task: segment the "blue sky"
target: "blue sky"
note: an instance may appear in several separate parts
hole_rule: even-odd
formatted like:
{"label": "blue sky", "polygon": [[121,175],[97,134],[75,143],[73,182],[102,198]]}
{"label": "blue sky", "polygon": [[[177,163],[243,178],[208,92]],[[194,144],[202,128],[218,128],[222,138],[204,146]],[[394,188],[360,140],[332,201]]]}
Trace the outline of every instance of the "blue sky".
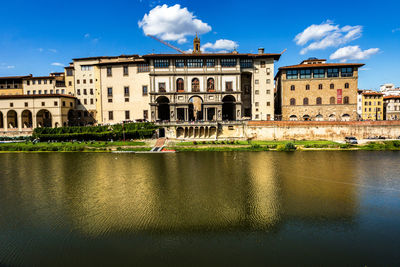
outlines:
{"label": "blue sky", "polygon": [[[158,53],[174,51],[145,36],[144,31],[152,32],[184,50],[191,49],[194,31],[202,32],[201,39],[203,46],[208,42],[207,51],[230,50],[234,43],[240,53],[256,52],[258,47],[264,47],[266,52],[279,53],[286,48],[288,49],[276,66],[294,65],[309,57],[325,58],[334,62],[344,61],[366,63],[364,70],[360,72],[359,89],[377,89],[381,84],[391,82],[400,87],[400,21],[397,14],[400,9],[400,1],[344,1],[340,0],[332,1],[237,1],[190,1],[186,0],[166,1],[133,0],[129,1],[116,0],[110,1],[29,1],[15,0],[2,3],[2,21],[0,25],[0,76],[32,74],[36,76],[45,75],[52,71],[62,71],[72,58],[109,55]],[[147,20],[143,19],[146,13],[150,16]],[[174,5],[176,14],[171,11]],[[152,10],[158,6],[158,12]],[[315,49],[303,49],[310,46]],[[330,60],[335,53],[334,60]],[[167,25],[165,19],[169,20]]]}

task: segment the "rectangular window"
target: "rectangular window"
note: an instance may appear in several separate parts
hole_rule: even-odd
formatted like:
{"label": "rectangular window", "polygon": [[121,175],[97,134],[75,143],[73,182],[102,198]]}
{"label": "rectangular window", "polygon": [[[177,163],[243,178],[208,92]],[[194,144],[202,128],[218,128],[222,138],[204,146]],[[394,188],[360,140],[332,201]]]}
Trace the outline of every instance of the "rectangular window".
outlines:
{"label": "rectangular window", "polygon": [[81,70],[84,71],[91,71],[93,68],[93,66],[89,65],[81,65]]}
{"label": "rectangular window", "polygon": [[236,59],[232,58],[223,58],[225,59],[221,59],[221,66],[224,67],[235,67],[237,63]]}
{"label": "rectangular window", "polygon": [[108,114],[109,120],[113,120],[114,119],[113,116],[113,111],[109,111]]}
{"label": "rectangular window", "polygon": [[309,69],[302,69],[304,70],[300,70],[300,79],[310,79],[311,77],[311,70]]}
{"label": "rectangular window", "polygon": [[183,59],[177,59],[175,62],[176,67],[179,68],[184,68],[185,66],[185,60]]}
{"label": "rectangular window", "polygon": [[94,103],[94,101],[92,97],[90,100],[90,104],[93,105]]}
{"label": "rectangular window", "polygon": [[83,84],[86,84],[86,79],[83,79]]}
{"label": "rectangular window", "polygon": [[87,89],[83,89],[83,95],[87,95]]}
{"label": "rectangular window", "polygon": [[56,101],[54,101],[54,106],[58,106],[58,102]]}
{"label": "rectangular window", "polygon": [[34,79],[32,82],[32,85],[35,85],[36,81]]}
{"label": "rectangular window", "polygon": [[257,78],[255,81],[255,84],[259,84],[259,80]]}
{"label": "rectangular window", "polygon": [[143,110],[143,117],[145,120],[148,119],[148,110]]}
{"label": "rectangular window", "polygon": [[44,84],[47,84],[47,80],[44,80]]}
{"label": "rectangular window", "polygon": [[255,94],[258,95],[259,94],[259,90],[255,90]]}
{"label": "rectangular window", "polygon": [[253,60],[251,59],[241,59],[240,62],[240,67],[243,68],[252,68],[253,66]]}
{"label": "rectangular window", "polygon": [[143,96],[147,96],[148,94],[148,90],[147,86],[142,86],[142,94]]}
{"label": "rectangular window", "polygon": [[45,106],[45,102],[41,102],[41,106]]}
{"label": "rectangular window", "polygon": [[325,78],[325,70],[323,69],[315,69],[314,68],[313,73],[314,78]]}
{"label": "rectangular window", "polygon": [[67,69],[66,72],[67,76],[73,76],[73,70],[71,69]]}
{"label": "rectangular window", "polygon": [[27,81],[27,85],[30,85],[30,81]]}
{"label": "rectangular window", "polygon": [[47,94],[47,90],[44,90],[44,94]]}
{"label": "rectangular window", "polygon": [[28,102],[25,102],[24,105],[26,107],[28,107]]}
{"label": "rectangular window", "polygon": [[290,79],[298,79],[298,70],[287,70],[286,75],[287,77],[285,78]]}
{"label": "rectangular window", "polygon": [[112,75],[112,67],[107,67],[107,77],[111,77]]}
{"label": "rectangular window", "polygon": [[166,84],[164,83],[160,83],[158,84],[159,86],[159,92],[166,92]]}
{"label": "rectangular window", "polygon": [[339,69],[337,68],[330,68],[332,69],[327,69],[327,77],[330,78],[335,77],[339,77]]}
{"label": "rectangular window", "polygon": [[42,91],[40,90],[38,90],[38,94],[42,94]]}
{"label": "rectangular window", "polygon": [[51,80],[49,80],[49,82],[51,85],[53,81]]}
{"label": "rectangular window", "polygon": [[108,100],[108,103],[112,103],[113,101],[112,97],[111,99],[110,97]]}
{"label": "rectangular window", "polygon": [[30,91],[28,89],[27,94],[30,95]]}
{"label": "rectangular window", "polygon": [[68,86],[72,86],[72,82],[70,80],[68,83]]}
{"label": "rectangular window", "polygon": [[87,105],[87,99],[84,99],[84,105]]}
{"label": "rectangular window", "polygon": [[341,76],[344,77],[353,77],[353,68],[341,68]]}
{"label": "rectangular window", "polygon": [[266,83],[269,84],[271,83],[271,80],[269,79],[267,79]]}
{"label": "rectangular window", "polygon": [[265,61],[261,61],[260,63],[260,67],[263,68],[265,68],[265,63],[266,65]]}
{"label": "rectangular window", "polygon": [[258,107],[259,106],[259,102],[255,102],[255,106]]}
{"label": "rectangular window", "polygon": [[124,95],[125,97],[129,96],[130,92],[129,91],[129,87],[124,87]]}
{"label": "rectangular window", "polygon": [[130,111],[125,111],[125,120],[129,120],[130,118]]}
{"label": "rectangular window", "polygon": [[93,89],[90,89],[90,95],[93,95],[94,93]]}
{"label": "rectangular window", "polygon": [[107,93],[108,97],[112,97],[113,96],[113,92],[112,87],[108,87],[110,88],[107,88]]}
{"label": "rectangular window", "polygon": [[81,94],[80,89],[77,89],[77,95],[80,95]]}
{"label": "rectangular window", "polygon": [[93,82],[93,79],[90,79],[90,84],[94,83]]}
{"label": "rectangular window", "polygon": [[207,67],[215,67],[215,59],[206,59],[206,63]]}
{"label": "rectangular window", "polygon": [[271,90],[266,90],[266,94],[270,94],[271,92]]}
{"label": "rectangular window", "polygon": [[189,59],[188,58],[187,63],[188,68],[199,68],[203,67],[203,59]]}
{"label": "rectangular window", "polygon": [[154,62],[154,67],[157,68],[168,68],[169,66],[169,60],[167,59],[155,59]]}
{"label": "rectangular window", "polygon": [[267,102],[267,106],[270,106],[270,102]]}
{"label": "rectangular window", "polygon": [[138,71],[139,73],[144,72],[149,72],[149,64],[138,64]]}
{"label": "rectangular window", "polygon": [[38,80],[38,84],[41,84],[41,80]]}
{"label": "rectangular window", "polygon": [[233,91],[233,82],[230,81],[225,83],[225,87],[226,91]]}
{"label": "rectangular window", "polygon": [[129,70],[128,66],[123,66],[123,74],[124,76],[128,76],[129,74]]}
{"label": "rectangular window", "polygon": [[125,98],[125,102],[129,102],[129,98]]}
{"label": "rectangular window", "polygon": [[77,84],[80,84],[80,80],[78,78],[77,80]]}

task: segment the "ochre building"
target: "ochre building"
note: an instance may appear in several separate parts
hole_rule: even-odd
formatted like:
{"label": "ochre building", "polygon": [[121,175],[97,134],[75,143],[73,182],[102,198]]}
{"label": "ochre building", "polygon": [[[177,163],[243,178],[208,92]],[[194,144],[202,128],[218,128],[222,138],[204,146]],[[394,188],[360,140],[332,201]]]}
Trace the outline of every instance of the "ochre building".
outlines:
{"label": "ochre building", "polygon": [[320,121],[342,121],[357,120],[357,102],[358,80],[358,69],[364,64],[348,63],[327,63],[325,59],[319,59],[311,58],[296,65],[281,67],[275,77],[276,85],[276,116],[278,120],[307,121],[311,120]]}

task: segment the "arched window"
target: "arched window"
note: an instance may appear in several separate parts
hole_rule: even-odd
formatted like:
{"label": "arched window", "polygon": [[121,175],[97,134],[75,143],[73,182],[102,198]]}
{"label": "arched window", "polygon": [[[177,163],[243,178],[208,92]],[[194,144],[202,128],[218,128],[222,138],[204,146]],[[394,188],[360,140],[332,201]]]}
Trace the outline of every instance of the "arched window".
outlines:
{"label": "arched window", "polygon": [[177,92],[183,92],[184,90],[184,80],[182,78],[178,78],[180,79],[177,79],[176,84]]}
{"label": "arched window", "polygon": [[335,104],[335,97],[330,97],[330,104]]}
{"label": "arched window", "polygon": [[309,99],[308,98],[304,98],[303,101],[303,105],[308,105],[309,103]]}
{"label": "arched window", "polygon": [[321,105],[322,103],[322,98],[321,97],[317,97],[316,99],[316,103],[317,105]]}
{"label": "arched window", "polygon": [[308,83],[306,86],[306,90],[310,90],[310,85]]}
{"label": "arched window", "polygon": [[292,106],[296,105],[296,101],[295,98],[291,98],[290,101],[290,105]]}
{"label": "arched window", "polygon": [[195,78],[192,80],[192,92],[199,92],[200,90],[200,86],[199,79]]}
{"label": "arched window", "polygon": [[207,81],[207,90],[208,92],[212,92],[215,91],[214,83],[214,79],[213,78],[209,78]]}
{"label": "arched window", "polygon": [[334,83],[330,84],[330,89],[334,89],[334,84],[332,84]]}
{"label": "arched window", "polygon": [[295,85],[291,85],[290,89],[291,91],[295,91]]}
{"label": "arched window", "polygon": [[321,84],[319,84],[318,89],[321,90],[323,89],[323,85]]}
{"label": "arched window", "polygon": [[290,121],[297,121],[298,120],[296,115],[291,115],[289,118]]}
{"label": "arched window", "polygon": [[345,83],[345,87],[346,89],[349,88],[349,83]]}
{"label": "arched window", "polygon": [[344,104],[349,104],[349,97],[347,96],[345,96],[343,100],[344,102]]}

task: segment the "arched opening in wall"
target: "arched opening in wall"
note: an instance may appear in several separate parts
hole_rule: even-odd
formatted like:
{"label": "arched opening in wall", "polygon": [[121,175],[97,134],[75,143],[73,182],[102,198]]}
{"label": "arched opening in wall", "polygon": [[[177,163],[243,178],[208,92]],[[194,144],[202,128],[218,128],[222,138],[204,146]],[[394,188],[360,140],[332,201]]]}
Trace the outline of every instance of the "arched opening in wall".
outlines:
{"label": "arched opening in wall", "polygon": [[341,119],[343,120],[341,121],[350,121],[350,115],[348,114],[343,114]]}
{"label": "arched opening in wall", "polygon": [[316,99],[316,103],[317,105],[321,105],[322,103],[322,98],[321,97],[317,97]]}
{"label": "arched opening in wall", "polygon": [[207,92],[214,92],[215,90],[215,83],[213,78],[208,78],[207,83]]}
{"label": "arched opening in wall", "polygon": [[18,123],[17,112],[13,110],[11,110],[7,112],[7,124],[8,128],[16,128],[18,127]]}
{"label": "arched opening in wall", "polygon": [[329,115],[329,121],[336,121],[336,116],[334,114],[330,114],[332,115]]}
{"label": "arched opening in wall", "polygon": [[347,96],[346,95],[343,99],[343,103],[345,104],[349,104],[349,97]]}
{"label": "arched opening in wall", "polygon": [[179,138],[183,138],[185,134],[185,132],[183,128],[182,127],[178,127],[176,130],[176,137]]}
{"label": "arched opening in wall", "polygon": [[290,121],[297,121],[298,119],[296,115],[291,115],[289,118]]}
{"label": "arched opening in wall", "polygon": [[170,119],[170,108],[169,104],[170,102],[168,98],[164,96],[160,96],[162,97],[158,97],[156,101],[157,103],[158,120],[165,121],[169,121]]}
{"label": "arched opening in wall", "polygon": [[37,127],[52,127],[52,116],[50,112],[47,110],[43,109],[39,111],[36,116],[37,123]]}
{"label": "arched opening in wall", "polygon": [[291,106],[295,106],[296,105],[296,101],[295,98],[291,98],[290,100],[290,104]]}
{"label": "arched opening in wall", "polygon": [[68,112],[67,116],[68,120],[68,126],[78,126],[79,124],[79,118],[77,112],[71,109]]}
{"label": "arched opening in wall", "polygon": [[32,116],[32,112],[29,110],[24,110],[22,113],[21,117],[22,121],[22,127],[25,128],[32,128],[33,126]]}
{"label": "arched opening in wall", "polygon": [[226,95],[222,100],[223,103],[222,108],[222,119],[225,120],[230,121],[234,121],[235,119],[235,115],[236,103],[235,105],[236,100],[234,96],[230,95]]}
{"label": "arched opening in wall", "polygon": [[241,91],[242,111],[242,116],[246,118],[251,119],[252,117],[252,103],[251,105],[252,99],[252,86],[251,88],[252,82],[252,73],[248,72],[245,72],[241,74]]}
{"label": "arched opening in wall", "polygon": [[203,101],[201,97],[197,96],[194,96],[189,99],[189,110],[188,108],[189,121],[196,121],[203,120]]}
{"label": "arched opening in wall", "polygon": [[303,118],[304,121],[310,121],[310,116],[308,115],[304,115]]}
{"label": "arched opening in wall", "polygon": [[335,104],[335,97],[330,97],[330,104]]}
{"label": "arched opening in wall", "polygon": [[323,116],[320,114],[318,114],[315,119],[317,121],[323,121]]}
{"label": "arched opening in wall", "polygon": [[180,79],[177,79],[176,84],[177,92],[184,92],[184,80],[182,78],[178,78]]}
{"label": "arched opening in wall", "polygon": [[4,128],[3,114],[0,110],[0,128]]}

